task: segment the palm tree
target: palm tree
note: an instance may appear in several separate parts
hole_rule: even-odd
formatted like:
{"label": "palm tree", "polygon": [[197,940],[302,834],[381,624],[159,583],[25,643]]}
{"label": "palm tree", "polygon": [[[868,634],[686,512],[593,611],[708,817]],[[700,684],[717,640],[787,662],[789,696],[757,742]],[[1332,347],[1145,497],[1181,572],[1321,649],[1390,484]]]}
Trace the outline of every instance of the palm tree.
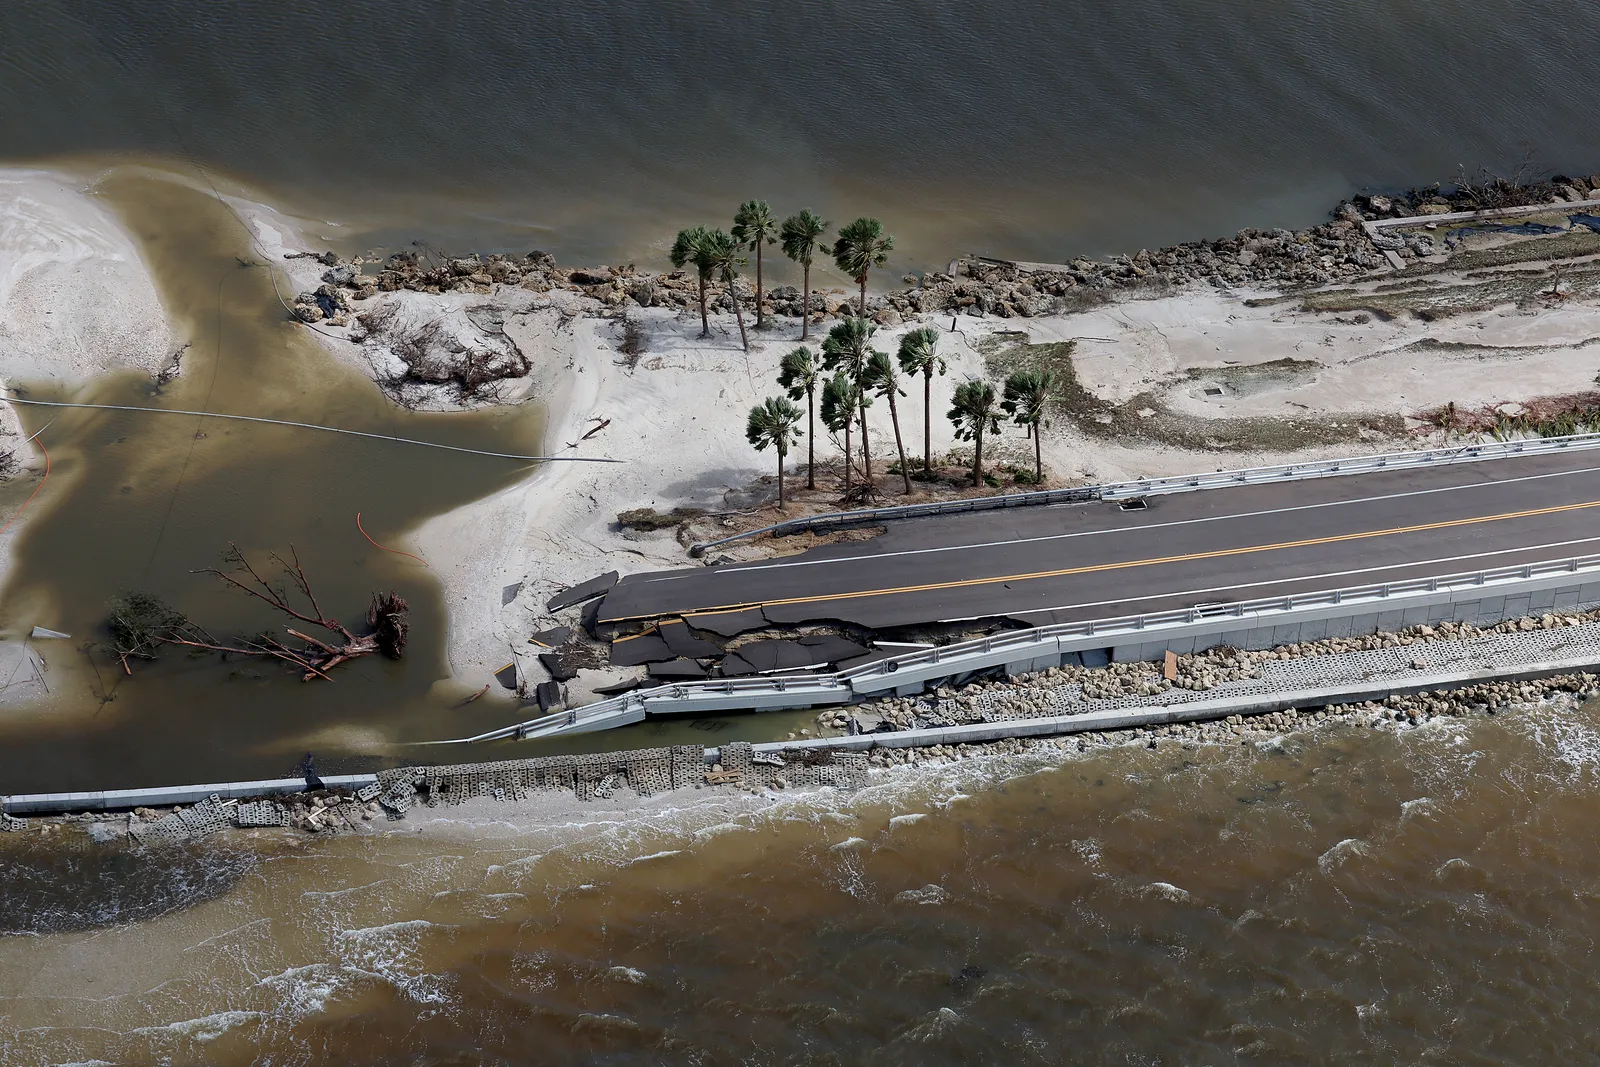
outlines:
{"label": "palm tree", "polygon": [[874,266],[883,266],[893,246],[893,237],[884,233],[882,223],[877,219],[862,217],[841,229],[832,250],[836,264],[840,270],[857,281],[860,287],[859,315],[865,317],[866,284],[869,271]]}
{"label": "palm tree", "polygon": [[924,450],[924,470],[931,470],[931,379],[936,370],[941,376],[948,370],[945,360],[937,354],[938,330],[933,327],[921,327],[910,331],[902,337],[898,352],[899,369],[909,376],[923,374],[925,391],[924,402],[925,433]]}
{"label": "palm tree", "polygon": [[706,235],[702,245],[705,257],[710,264],[713,274],[725,284],[734,309],[744,351],[749,352],[749,345],[735,284],[740,268],[747,264],[747,260],[738,254],[739,248],[732,236],[720,229]]}
{"label": "palm tree", "polygon": [[816,390],[822,382],[822,369],[810,347],[800,346],[783,357],[780,366],[778,384],[787,391],[789,399],[798,401],[803,395],[807,400],[808,419],[808,472],[807,489],[815,489],[815,412]]}
{"label": "palm tree", "polygon": [[784,465],[791,443],[797,440],[801,432],[798,424],[802,413],[793,403],[783,397],[769,397],[762,404],[751,407],[747,424],[747,439],[759,452],[774,446],[778,459],[778,506],[781,511],[785,503]]}
{"label": "palm tree", "polygon": [[707,285],[713,274],[713,266],[707,254],[711,232],[701,225],[679,232],[669,254],[670,260],[675,269],[681,270],[688,264],[694,264],[698,276],[699,290],[699,306],[702,319],[702,338],[710,336],[707,306]]}
{"label": "palm tree", "polygon": [[868,362],[873,352],[870,341],[877,328],[862,318],[849,318],[835,325],[830,331],[822,346],[824,368],[828,370],[842,370],[854,386],[861,402],[860,419],[862,436],[864,477],[868,483],[872,483],[872,472],[866,415],[866,408],[869,402],[864,380]]}
{"label": "palm tree", "polygon": [[810,310],[810,292],[809,277],[813,258],[819,239],[826,231],[829,224],[808,208],[784,220],[781,228],[780,237],[783,254],[803,267],[803,312],[801,341],[809,337]]}
{"label": "palm tree", "polygon": [[973,486],[979,486],[982,480],[983,446],[985,433],[1000,433],[999,410],[994,384],[974,377],[965,381],[955,389],[953,404],[947,415],[954,427],[957,440],[975,440],[975,454],[973,470]]}
{"label": "palm tree", "polygon": [[830,432],[836,435],[842,432],[844,436],[844,454],[845,460],[844,491],[847,497],[850,491],[853,459],[851,441],[851,428],[859,406],[860,390],[843,372],[835,374],[824,386],[821,405],[821,413],[824,424]]}
{"label": "palm tree", "polygon": [[897,411],[897,397],[906,395],[901,389],[895,365],[886,352],[874,351],[869,359],[863,380],[865,387],[888,400],[904,485],[904,491],[908,494],[912,491]]}
{"label": "palm tree", "polygon": [[772,215],[768,203],[753,199],[742,204],[736,214],[731,234],[735,242],[742,248],[754,249],[755,257],[755,300],[757,313],[756,328],[761,329],[765,321],[763,302],[762,244],[774,244],[779,225]]}
{"label": "palm tree", "polygon": [[1042,483],[1042,457],[1040,430],[1055,384],[1049,371],[1025,370],[1012,373],[1005,382],[1002,408],[1016,424],[1027,426],[1035,444],[1035,485]]}

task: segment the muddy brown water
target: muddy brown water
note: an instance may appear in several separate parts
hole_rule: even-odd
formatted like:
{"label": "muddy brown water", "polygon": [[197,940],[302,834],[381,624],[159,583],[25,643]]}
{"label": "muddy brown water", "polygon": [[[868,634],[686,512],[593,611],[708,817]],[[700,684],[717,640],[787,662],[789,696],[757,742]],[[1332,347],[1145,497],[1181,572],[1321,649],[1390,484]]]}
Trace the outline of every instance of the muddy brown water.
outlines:
{"label": "muddy brown water", "polygon": [[849,799],[826,791],[758,798],[680,792],[633,813],[567,804],[519,826],[512,806],[419,809],[386,838],[295,839],[264,831],[167,851],[89,845],[72,829],[0,839],[0,963],[0,1059],[6,1063],[363,1064],[1476,1064],[1593,1062],[1600,989],[1593,967],[1600,917],[1600,710],[1561,703],[1391,733],[1333,723],[1259,744],[1016,755],[894,773]]}
{"label": "muddy brown water", "polygon": [[[50,479],[24,524],[3,606],[4,627],[19,634],[38,624],[71,633],[73,641],[40,643],[53,693],[42,702],[0,714],[0,779],[6,792],[51,791],[274,775],[289,771],[306,749],[332,756],[367,750],[378,740],[447,736],[513,720],[503,701],[454,707],[469,691],[444,680],[444,612],[439,585],[421,564],[375,549],[357,528],[356,517],[378,543],[407,549],[406,534],[424,518],[477,499],[528,475],[527,463],[291,428],[184,416],[22,407],[28,431],[39,430],[53,460]],[[146,374],[126,373],[70,394],[34,387],[31,398],[225,412],[301,421],[516,454],[539,454],[542,418],[536,405],[449,414],[414,414],[396,407],[360,371],[341,365],[283,312],[265,267],[238,218],[216,198],[181,181],[124,169],[99,182],[97,190],[134,232],[179,330],[189,342],[180,377],[160,387]],[[127,675],[96,649],[110,597],[130,589],[157,594],[220,636],[284,625],[270,609],[193,570],[218,565],[230,541],[272,575],[269,553],[296,550],[325,609],[351,624],[363,618],[370,590],[397,590],[412,606],[412,641],[402,662],[369,657],[351,663],[331,682],[303,683],[275,663],[171,652]]]}

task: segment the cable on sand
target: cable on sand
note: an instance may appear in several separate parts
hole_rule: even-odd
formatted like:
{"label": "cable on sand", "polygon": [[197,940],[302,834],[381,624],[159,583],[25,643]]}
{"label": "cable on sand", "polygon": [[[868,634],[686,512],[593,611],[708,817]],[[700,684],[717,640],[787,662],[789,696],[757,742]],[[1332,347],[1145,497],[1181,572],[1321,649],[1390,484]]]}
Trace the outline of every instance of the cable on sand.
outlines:
{"label": "cable on sand", "polygon": [[10,397],[0,397],[4,402],[60,408],[102,410],[181,415],[259,423],[322,431],[378,440],[442,449],[483,456],[533,462],[567,462],[622,463],[627,461],[611,458],[556,455],[552,456],[537,456],[501,453],[414,439],[300,422],[233,414],[138,406],[45,401]]}

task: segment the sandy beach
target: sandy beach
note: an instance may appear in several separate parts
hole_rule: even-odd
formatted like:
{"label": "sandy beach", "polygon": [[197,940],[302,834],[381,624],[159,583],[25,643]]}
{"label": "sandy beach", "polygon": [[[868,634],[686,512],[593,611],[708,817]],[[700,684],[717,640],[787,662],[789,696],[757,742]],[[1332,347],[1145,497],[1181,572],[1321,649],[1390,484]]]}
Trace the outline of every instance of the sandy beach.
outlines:
{"label": "sandy beach", "polygon": [[[109,373],[132,369],[154,374],[170,362],[182,342],[174,335],[158,293],[131,237],[116,218],[93,196],[91,180],[51,172],[0,168],[0,383],[8,387],[19,381],[56,383],[78,389]],[[29,605],[9,603],[0,632],[0,703],[34,700],[45,692],[45,660],[23,643],[34,622],[27,617]],[[45,458],[37,445],[25,444],[15,406],[0,404],[0,448],[14,449],[23,469],[13,476],[15,502],[9,520],[45,474]],[[28,519],[25,515],[0,530],[0,581],[10,571],[13,543]],[[32,507],[48,507],[48,491],[37,497]]]}
{"label": "sandy beach", "polygon": [[[1081,405],[1046,426],[1041,439],[1048,484],[1059,486],[1426,445],[1411,416],[1452,401],[1467,408],[1586,390],[1600,370],[1600,308],[1579,299],[1531,307],[1527,301],[1433,319],[1309,310],[1265,290],[1194,285],[1159,295],[1117,298],[1081,312],[1025,318],[931,316],[949,372],[934,379],[932,445],[937,456],[959,448],[943,415],[954,387],[968,376],[1001,376],[1018,353],[1040,354],[1079,385]],[[688,564],[687,553],[671,531],[645,533],[617,527],[617,513],[637,508],[699,507],[748,524],[775,513],[772,458],[747,446],[743,427],[749,407],[775,394],[778,361],[798,344],[798,323],[779,317],[742,352],[732,315],[713,315],[711,337],[700,339],[698,315],[659,308],[610,308],[582,293],[495,285],[485,293],[381,293],[352,308],[462,324],[488,308],[530,368],[495,394],[498,403],[538,402],[547,412],[544,454],[622,460],[615,464],[547,462],[508,489],[421,523],[411,538],[442,584],[449,614],[448,655],[456,679],[479,688],[513,655],[526,685],[546,678],[527,637],[552,622],[543,605],[555,591],[607,570],[629,572]],[[0,275],[0,371],[8,378],[53,378],[78,386],[115,369],[158,370],[185,339],[174,337],[132,240],[81,181],[37,172],[9,172],[0,185],[0,245],[17,251]],[[326,265],[295,253],[318,252],[337,227],[293,219],[264,204],[236,195],[227,199],[277,273],[284,302],[321,285]],[[352,315],[347,325],[307,325],[332,358],[382,383],[396,360]],[[988,445],[992,462],[1031,466],[1032,446],[1013,425]],[[902,413],[908,451],[921,451],[920,383],[909,381]],[[892,457],[894,444],[884,404],[873,410],[873,453]],[[913,321],[879,329],[874,344],[891,353]],[[449,408],[452,398],[439,390],[422,397],[426,406]],[[819,440],[818,462],[835,461],[836,445]],[[804,444],[789,463],[798,486]],[[1120,432],[1132,420],[1147,420],[1138,436]]]}

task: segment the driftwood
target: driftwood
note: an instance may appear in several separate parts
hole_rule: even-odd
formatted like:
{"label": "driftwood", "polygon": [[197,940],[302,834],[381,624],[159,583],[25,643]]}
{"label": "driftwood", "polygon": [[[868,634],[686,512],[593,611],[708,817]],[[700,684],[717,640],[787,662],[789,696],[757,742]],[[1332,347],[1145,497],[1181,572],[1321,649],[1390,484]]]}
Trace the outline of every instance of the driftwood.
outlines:
{"label": "driftwood", "polygon": [[325,614],[292,546],[288,560],[274,553],[270,558],[279,565],[309,606],[307,611],[295,606],[285,588],[268,582],[232,543],[223,561],[233,565],[232,571],[209,567],[193,573],[211,574],[232,587],[263,602],[306,627],[327,631],[327,640],[287,625],[285,641],[271,631],[232,641],[219,640],[179,612],[148,594],[130,594],[113,601],[109,625],[113,638],[111,652],[131,676],[130,659],[154,660],[157,647],[171,645],[231,655],[278,659],[300,670],[303,681],[329,677],[330,670],[355,658],[378,652],[393,660],[402,657],[408,634],[408,604],[397,593],[372,593],[366,616],[367,632],[358,635],[340,621]]}

